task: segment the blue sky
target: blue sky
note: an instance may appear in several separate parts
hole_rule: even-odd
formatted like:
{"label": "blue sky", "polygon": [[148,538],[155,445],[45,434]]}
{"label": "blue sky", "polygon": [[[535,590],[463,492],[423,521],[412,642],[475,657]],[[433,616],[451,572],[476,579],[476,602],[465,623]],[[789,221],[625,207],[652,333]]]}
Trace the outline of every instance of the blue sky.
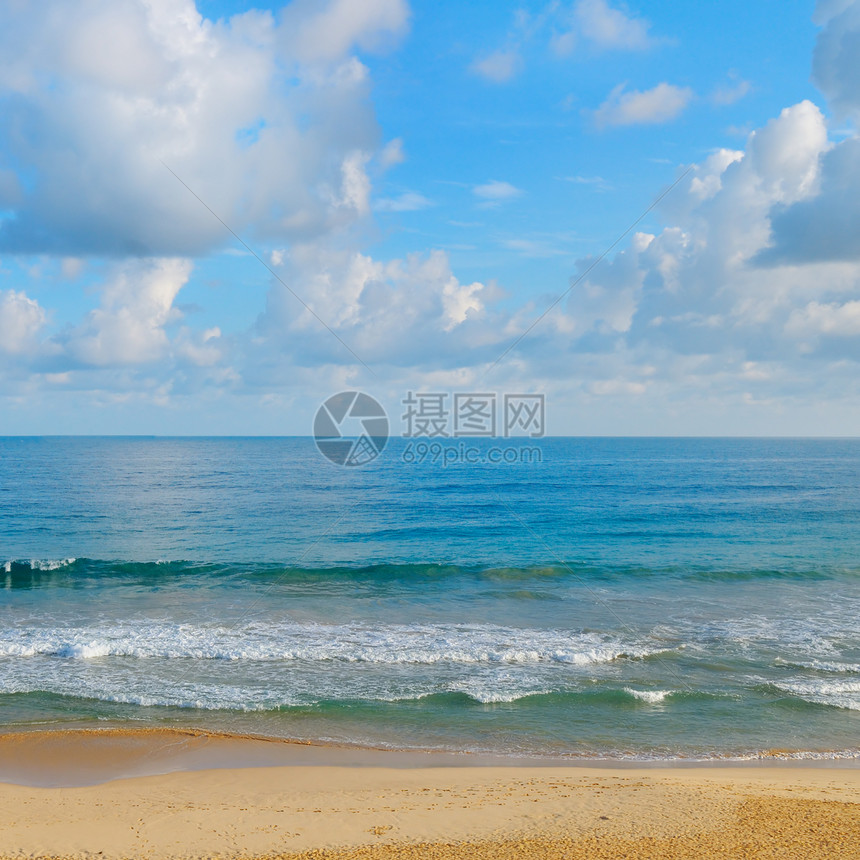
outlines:
{"label": "blue sky", "polygon": [[[363,388],[396,410],[408,390],[544,391],[550,432],[561,434],[858,434],[860,239],[856,238],[860,176],[856,122],[860,109],[860,3],[847,0],[697,4],[579,0],[519,3],[298,0],[286,5],[217,0],[48,0],[43,9],[11,2],[0,15],[0,194],[0,433],[307,433],[319,400],[343,388]],[[681,182],[542,320],[543,311],[680,176]],[[211,208],[266,265],[230,234],[206,207]],[[493,362],[528,331],[502,363]]]}

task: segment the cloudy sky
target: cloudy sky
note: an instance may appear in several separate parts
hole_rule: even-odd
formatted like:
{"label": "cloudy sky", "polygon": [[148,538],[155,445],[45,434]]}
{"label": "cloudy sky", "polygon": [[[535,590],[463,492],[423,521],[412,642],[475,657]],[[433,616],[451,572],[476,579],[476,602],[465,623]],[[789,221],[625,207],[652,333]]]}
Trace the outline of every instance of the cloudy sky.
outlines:
{"label": "cloudy sky", "polygon": [[233,0],[4,0],[0,19],[0,433],[307,434],[319,401],[347,387],[375,393],[395,416],[407,391],[546,392],[549,431],[556,434],[860,435],[860,0],[727,0],[718,4],[600,0],[295,0],[287,4]]}

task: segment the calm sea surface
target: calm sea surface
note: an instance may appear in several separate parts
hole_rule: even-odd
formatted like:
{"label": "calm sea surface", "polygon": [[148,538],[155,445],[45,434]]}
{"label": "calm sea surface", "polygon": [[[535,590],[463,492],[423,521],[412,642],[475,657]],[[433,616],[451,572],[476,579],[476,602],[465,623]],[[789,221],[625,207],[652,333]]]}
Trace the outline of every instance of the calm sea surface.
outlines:
{"label": "calm sea surface", "polygon": [[125,722],[137,725],[190,725],[282,736],[400,747],[639,757],[789,755],[860,758],[860,440],[540,439],[542,462],[511,465],[403,463],[404,440],[392,440],[381,459],[361,468],[339,468],[321,458],[310,439],[0,438],[0,728]]}

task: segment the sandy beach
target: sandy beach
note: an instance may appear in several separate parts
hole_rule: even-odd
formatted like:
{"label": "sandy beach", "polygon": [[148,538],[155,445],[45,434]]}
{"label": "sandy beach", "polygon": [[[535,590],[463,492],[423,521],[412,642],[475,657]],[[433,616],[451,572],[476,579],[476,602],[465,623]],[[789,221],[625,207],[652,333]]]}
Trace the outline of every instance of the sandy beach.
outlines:
{"label": "sandy beach", "polygon": [[123,732],[38,732],[0,737],[3,783],[0,787],[0,854],[4,857],[305,857],[309,858],[468,857],[697,858],[860,857],[860,768],[785,765],[620,767],[616,766],[473,763],[469,757],[349,750],[171,731]]}

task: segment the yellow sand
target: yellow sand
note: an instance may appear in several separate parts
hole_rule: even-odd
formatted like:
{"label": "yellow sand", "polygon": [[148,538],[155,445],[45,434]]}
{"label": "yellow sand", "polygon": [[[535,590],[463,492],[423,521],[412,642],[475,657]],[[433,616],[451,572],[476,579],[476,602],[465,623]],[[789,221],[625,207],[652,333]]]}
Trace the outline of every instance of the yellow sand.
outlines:
{"label": "yellow sand", "polygon": [[612,768],[555,766],[433,767],[298,765],[211,769],[122,779],[84,787],[40,788],[0,784],[0,856],[153,857],[251,856],[460,858],[464,857],[627,858],[827,858],[860,857],[860,769],[797,767]]}

